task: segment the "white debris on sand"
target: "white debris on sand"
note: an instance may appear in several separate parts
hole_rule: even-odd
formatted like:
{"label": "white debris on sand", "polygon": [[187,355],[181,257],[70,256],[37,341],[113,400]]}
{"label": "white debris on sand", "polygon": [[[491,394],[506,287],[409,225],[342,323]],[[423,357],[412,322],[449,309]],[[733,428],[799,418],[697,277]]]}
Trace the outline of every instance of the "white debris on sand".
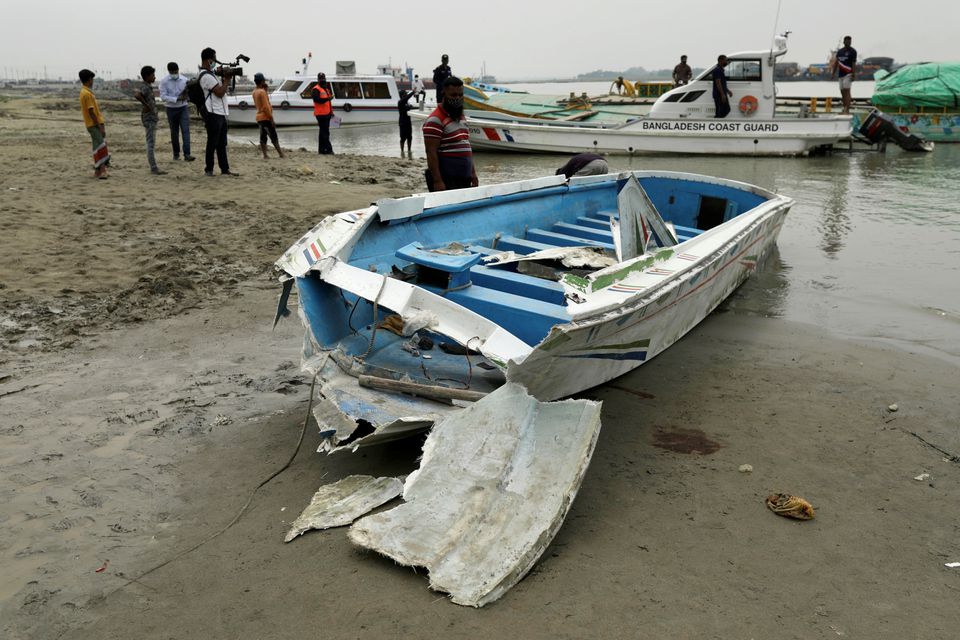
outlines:
{"label": "white debris on sand", "polygon": [[508,383],[475,404],[442,420],[432,431],[424,446],[421,468],[409,476],[404,489],[405,505],[363,518],[352,526],[348,535],[354,543],[377,551],[405,565],[426,567],[430,573],[430,588],[449,593],[456,604],[480,607],[498,599],[530,570],[560,528],[584,477],[599,434],[601,404],[581,399],[546,403],[537,401],[520,385]]}
{"label": "white debris on sand", "polygon": [[399,479],[390,477],[376,477],[361,475],[351,475],[333,484],[321,486],[303,512],[293,523],[285,538],[285,542],[289,542],[310,529],[324,529],[351,524],[355,520],[400,495],[403,490],[403,484]]}

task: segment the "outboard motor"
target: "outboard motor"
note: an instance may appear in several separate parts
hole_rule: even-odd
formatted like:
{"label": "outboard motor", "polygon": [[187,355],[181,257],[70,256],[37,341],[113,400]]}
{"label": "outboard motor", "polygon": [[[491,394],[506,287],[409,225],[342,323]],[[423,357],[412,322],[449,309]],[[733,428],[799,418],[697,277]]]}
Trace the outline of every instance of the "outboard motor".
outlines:
{"label": "outboard motor", "polygon": [[859,130],[860,135],[864,136],[869,143],[882,145],[889,139],[905,150],[910,151],[932,151],[935,144],[918,135],[905,133],[896,125],[892,118],[877,109],[873,109],[864,121]]}

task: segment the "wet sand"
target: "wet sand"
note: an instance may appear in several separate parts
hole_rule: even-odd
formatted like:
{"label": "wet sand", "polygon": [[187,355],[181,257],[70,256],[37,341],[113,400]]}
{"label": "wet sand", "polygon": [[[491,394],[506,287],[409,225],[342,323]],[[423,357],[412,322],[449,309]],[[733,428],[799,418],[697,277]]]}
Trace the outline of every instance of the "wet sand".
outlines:
{"label": "wet sand", "polygon": [[[842,340],[813,327],[721,309],[670,350],[631,374],[583,395],[604,401],[602,433],[590,469],[564,526],[535,569],[501,601],[481,610],[463,608],[428,590],[426,576],[350,545],[343,530],[312,532],[284,545],[283,534],[318,486],[354,473],[397,476],[416,468],[418,441],[327,457],[316,454],[317,432],[312,423],[293,465],[258,492],[245,516],[222,535],[134,583],[132,578],[200,542],[230,522],[256,486],[292,454],[307,405],[308,381],[298,372],[301,329],[293,318],[270,330],[277,291],[270,264],[286,246],[324,215],[418,188],[419,163],[381,158],[320,158],[306,151],[263,163],[252,148],[230,148],[238,179],[204,178],[199,164],[161,162],[170,176],[148,175],[136,114],[108,112],[108,134],[117,167],[107,182],[88,177],[89,140],[73,113],[15,101],[0,104],[2,360],[0,364],[0,630],[9,638],[269,638],[496,637],[950,637],[959,622],[960,571],[943,565],[960,559],[960,462],[960,393],[954,364],[883,344]],[[779,490],[804,496],[819,510],[816,520],[800,523],[775,516],[763,506],[765,495]]]}

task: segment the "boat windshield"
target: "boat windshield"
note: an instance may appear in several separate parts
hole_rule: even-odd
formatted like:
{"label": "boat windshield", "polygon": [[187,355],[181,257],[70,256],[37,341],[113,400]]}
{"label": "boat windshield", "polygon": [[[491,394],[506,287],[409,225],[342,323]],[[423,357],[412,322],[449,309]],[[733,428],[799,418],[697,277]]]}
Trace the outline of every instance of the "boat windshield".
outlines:
{"label": "boat windshield", "polygon": [[761,80],[761,61],[758,59],[735,59],[730,61],[725,71],[728,81],[757,81]]}

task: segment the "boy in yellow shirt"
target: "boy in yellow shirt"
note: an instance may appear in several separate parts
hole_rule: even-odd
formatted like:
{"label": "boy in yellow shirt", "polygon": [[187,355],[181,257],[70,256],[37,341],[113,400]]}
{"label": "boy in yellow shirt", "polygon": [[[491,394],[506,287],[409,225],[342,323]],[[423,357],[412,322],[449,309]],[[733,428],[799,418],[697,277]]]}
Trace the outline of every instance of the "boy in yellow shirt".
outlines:
{"label": "boy in yellow shirt", "polygon": [[105,121],[100,111],[97,100],[92,91],[93,80],[96,75],[88,69],[82,69],[79,73],[79,78],[82,84],[80,95],[80,104],[85,126],[91,137],[92,143],[94,163],[94,177],[104,179],[108,177],[107,170],[110,158],[105,139]]}

